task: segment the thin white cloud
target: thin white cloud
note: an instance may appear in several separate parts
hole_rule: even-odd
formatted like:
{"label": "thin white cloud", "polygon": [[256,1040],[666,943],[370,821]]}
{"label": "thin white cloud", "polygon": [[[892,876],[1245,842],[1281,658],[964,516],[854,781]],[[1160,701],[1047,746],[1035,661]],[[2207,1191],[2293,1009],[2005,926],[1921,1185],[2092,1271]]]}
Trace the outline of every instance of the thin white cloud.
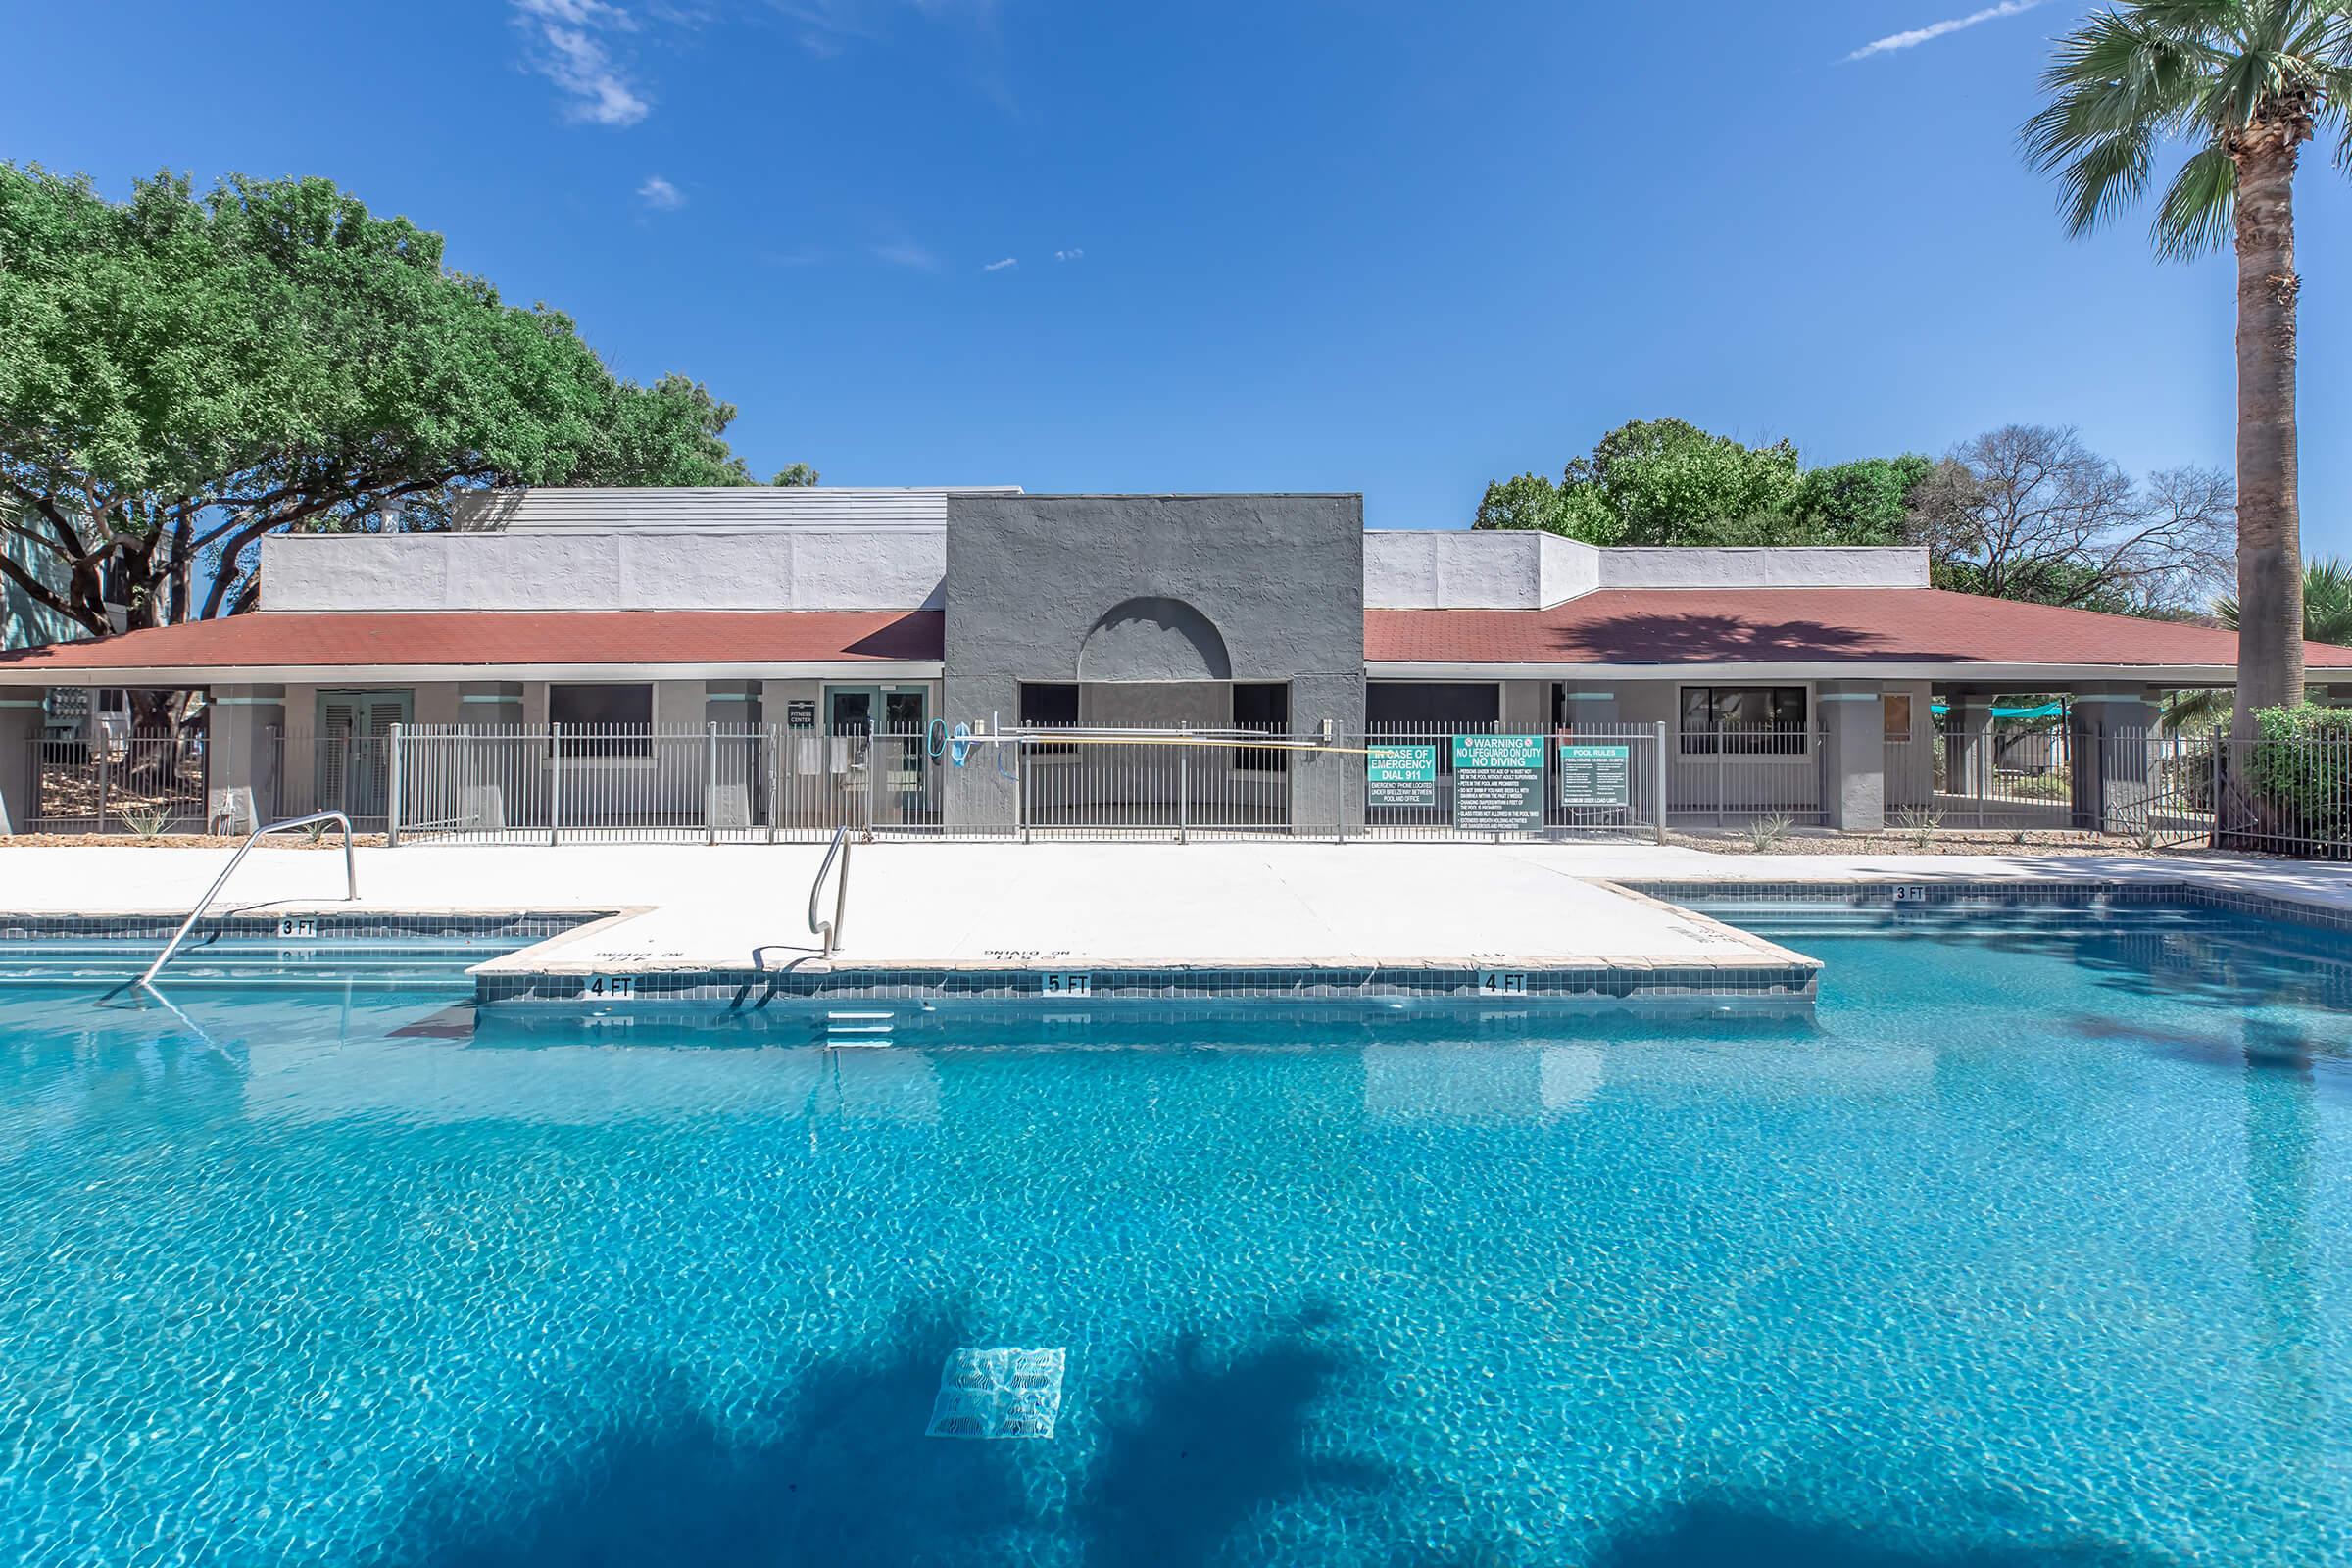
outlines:
{"label": "thin white cloud", "polygon": [[803,48],[821,58],[833,58],[855,45],[880,42],[889,35],[891,14],[910,9],[926,21],[956,23],[984,30],[992,25],[997,8],[996,0],[770,0],[778,14],[797,26]]}
{"label": "thin white cloud", "polygon": [[1015,257],[1008,256],[984,265],[982,270],[992,272],[1016,267],[1019,260]]}
{"label": "thin white cloud", "polygon": [[688,197],[671,182],[659,174],[649,176],[635,193],[648,207],[662,211],[673,211],[685,206]]}
{"label": "thin white cloud", "polygon": [[917,244],[906,241],[895,241],[871,245],[871,253],[878,259],[890,265],[915,270],[936,271],[942,268],[939,260],[932,252]]}
{"label": "thin white cloud", "polygon": [[566,115],[572,120],[621,128],[643,122],[652,106],[614,60],[604,38],[608,33],[635,31],[635,20],[625,11],[603,0],[511,0],[515,22],[529,40],[530,68],[555,85],[567,98]]}
{"label": "thin white cloud", "polygon": [[1064,263],[1082,259],[1085,253],[1081,248],[1069,248],[1067,249],[1057,249],[1054,253],[1055,261]]}
{"label": "thin white cloud", "polygon": [[1905,50],[1983,24],[2023,14],[2044,4],[2047,0],[2001,0],[1997,4],[1958,17],[1936,22],[1924,26],[1888,35],[1870,42],[1848,54],[1844,60],[1856,61],[1877,55]]}

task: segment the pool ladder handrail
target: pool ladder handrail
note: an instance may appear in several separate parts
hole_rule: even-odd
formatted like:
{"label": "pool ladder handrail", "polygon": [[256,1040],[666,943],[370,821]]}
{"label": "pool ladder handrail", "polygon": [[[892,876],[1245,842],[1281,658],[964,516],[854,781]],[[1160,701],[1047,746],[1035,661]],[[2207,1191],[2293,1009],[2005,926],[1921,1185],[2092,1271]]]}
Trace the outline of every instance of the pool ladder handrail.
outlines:
{"label": "pool ladder handrail", "polygon": [[[808,911],[808,921],[810,932],[821,938],[821,956],[828,959],[832,956],[840,937],[846,911],[846,900],[850,866],[850,826],[844,824],[837,828],[811,884]],[[819,901],[827,873],[832,867],[837,854],[840,859],[840,873],[836,883],[836,897],[833,917],[830,921],[821,921],[818,916]]]}
{"label": "pool ladder handrail", "polygon": [[146,988],[172,957],[199,919],[206,912],[248,852],[266,835],[328,821],[341,825],[347,883],[346,903],[359,900],[351,819],[343,812],[329,810],[272,822],[254,829],[183,921],[154,962],[139,977],[136,984]]}

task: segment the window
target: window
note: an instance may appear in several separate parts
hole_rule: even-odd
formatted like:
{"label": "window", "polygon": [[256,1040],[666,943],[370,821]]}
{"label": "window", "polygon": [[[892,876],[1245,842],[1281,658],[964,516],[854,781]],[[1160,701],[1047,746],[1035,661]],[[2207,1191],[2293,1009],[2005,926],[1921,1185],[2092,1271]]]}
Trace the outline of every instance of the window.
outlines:
{"label": "window", "polygon": [[551,685],[549,689],[549,722],[563,730],[563,754],[566,759],[591,757],[651,760],[653,688],[648,684],[628,685]]}
{"label": "window", "polygon": [[1493,683],[1371,682],[1366,691],[1366,726],[1374,732],[1418,733],[1487,732],[1499,720],[1499,685]]}
{"label": "window", "polygon": [[1912,696],[1907,693],[1887,693],[1883,696],[1883,738],[1887,743],[1905,743],[1913,738],[1913,716]]}
{"label": "window", "polygon": [[[1079,685],[1072,683],[1025,683],[1019,686],[1019,721],[1022,727],[1074,728],[1079,720]],[[1032,746],[1027,750],[1030,756],[1063,756],[1076,754],[1076,746]]]}
{"label": "window", "polygon": [[1803,687],[1686,687],[1682,689],[1681,752],[1697,755],[1801,755],[1806,751],[1807,698]]}
{"label": "window", "polygon": [[[1235,728],[1272,735],[1287,735],[1290,722],[1289,687],[1283,683],[1237,683],[1232,690],[1233,717]],[[1264,748],[1242,748],[1235,751],[1232,764],[1237,771],[1285,772],[1288,755],[1283,750]]]}

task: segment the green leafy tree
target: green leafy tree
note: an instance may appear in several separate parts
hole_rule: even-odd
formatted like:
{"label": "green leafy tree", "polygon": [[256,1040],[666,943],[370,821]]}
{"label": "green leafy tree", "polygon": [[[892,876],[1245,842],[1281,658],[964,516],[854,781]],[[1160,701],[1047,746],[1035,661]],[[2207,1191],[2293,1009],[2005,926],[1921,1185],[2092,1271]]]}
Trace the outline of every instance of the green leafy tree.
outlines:
{"label": "green leafy tree", "polygon": [[1671,545],[1710,542],[1716,525],[1785,513],[1797,485],[1798,460],[1795,448],[1786,441],[1755,449],[1677,419],[1632,421],[1604,435],[1590,458],[1573,460],[1567,466],[1562,489],[1589,495],[1617,523],[1615,544]]}
{"label": "green leafy tree", "polygon": [[1567,533],[1564,502],[1559,487],[1546,477],[1530,472],[1489,484],[1474,515],[1473,528],[1489,530],[1535,530]]}
{"label": "green leafy tree", "polygon": [[750,482],[722,436],[735,411],[681,375],[643,385],[615,378],[559,312],[506,306],[491,285],[443,267],[441,238],[398,218],[379,218],[325,179],[260,181],[231,176],[201,197],[170,173],[137,184],[126,203],[109,203],[83,181],[0,162],[0,528],[15,535],[0,571],[23,597],[92,632],[182,622],[250,608],[258,592],[258,540],[276,530],[370,530],[391,507],[413,527],[445,526],[456,496],[480,487],[530,484],[726,485]]}
{"label": "green leafy tree", "polygon": [[1559,484],[1529,473],[1489,485],[1473,523],[1479,528],[1544,528],[1600,546],[1714,543],[1751,518],[1784,516],[1797,479],[1797,454],[1787,441],[1754,449],[1677,419],[1633,421],[1605,434],[1590,456],[1571,460]]}
{"label": "green leafy tree", "polygon": [[2024,146],[2034,167],[2057,174],[2066,226],[2081,235],[2114,219],[2149,191],[2161,148],[2183,145],[2188,153],[2157,203],[2152,238],[2160,256],[2185,258],[2232,243],[2237,262],[2237,576],[2244,607],[2232,729],[2240,739],[2251,739],[2257,710],[2297,701],[2303,684],[2296,393],[2297,277],[2293,250],[2293,184],[2302,145],[2323,128],[2335,136],[2338,167],[2352,167],[2352,13],[2343,0],[2120,0],[2062,38],[2042,81],[2052,100],[2023,127]]}
{"label": "green leafy tree", "polygon": [[770,481],[771,487],[816,487],[820,481],[818,471],[806,462],[795,462],[778,471]]}
{"label": "green leafy tree", "polygon": [[1872,459],[1805,470],[1798,479],[1788,508],[1788,519],[1813,542],[1861,546],[1887,546],[1902,542],[1913,492],[1936,469],[1934,460],[1921,455],[1907,454],[1893,458]]}

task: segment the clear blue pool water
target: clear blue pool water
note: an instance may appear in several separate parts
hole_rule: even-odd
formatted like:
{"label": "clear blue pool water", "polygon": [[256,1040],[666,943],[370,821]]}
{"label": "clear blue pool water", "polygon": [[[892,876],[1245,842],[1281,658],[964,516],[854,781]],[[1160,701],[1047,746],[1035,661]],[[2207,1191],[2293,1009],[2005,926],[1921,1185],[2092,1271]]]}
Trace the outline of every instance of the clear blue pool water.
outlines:
{"label": "clear blue pool water", "polygon": [[[470,1026],[447,985],[312,993],[197,988],[169,1010],[0,986],[0,1560],[43,1564],[1043,1563],[1685,1564],[2312,1564],[2352,1561],[2352,954],[2342,937],[2206,911],[1845,913],[1781,906],[1736,916],[1829,961],[1817,1016],[1703,1020],[1257,1006],[1158,1014],[1115,1007],[904,1015],[899,1047],[826,1052],[801,1016],[737,1027],[545,1018]],[[922,1436],[951,1348],[1064,1348],[1064,1403],[1052,1441],[964,1443]]]}

